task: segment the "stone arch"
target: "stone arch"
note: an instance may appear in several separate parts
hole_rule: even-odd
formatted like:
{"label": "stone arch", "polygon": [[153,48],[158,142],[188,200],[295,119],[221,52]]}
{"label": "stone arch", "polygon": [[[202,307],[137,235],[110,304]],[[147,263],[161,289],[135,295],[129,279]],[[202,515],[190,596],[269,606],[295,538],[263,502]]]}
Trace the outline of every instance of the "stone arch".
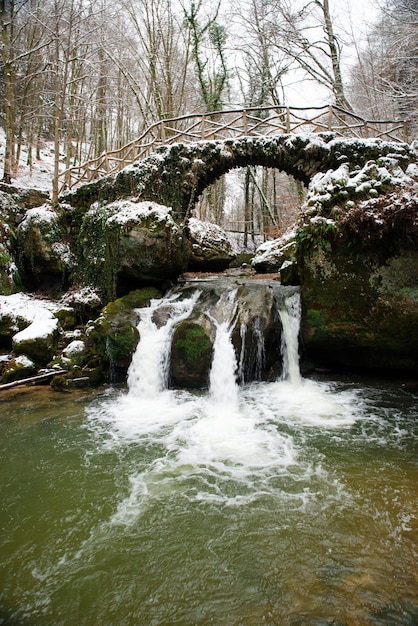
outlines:
{"label": "stone arch", "polygon": [[402,161],[408,162],[416,158],[411,147],[405,144],[387,142],[377,139],[366,140],[337,138],[333,133],[325,134],[283,135],[220,140],[163,146],[150,156],[127,167],[116,174],[80,187],[74,192],[65,195],[60,199],[85,210],[95,201],[113,201],[120,198],[134,197],[140,200],[148,200],[172,207],[174,215],[180,220],[185,218],[204,189],[230,170],[248,165],[270,167],[279,169],[308,185],[314,175],[338,167],[343,161],[348,162],[351,168],[364,165],[368,160],[391,155]]}

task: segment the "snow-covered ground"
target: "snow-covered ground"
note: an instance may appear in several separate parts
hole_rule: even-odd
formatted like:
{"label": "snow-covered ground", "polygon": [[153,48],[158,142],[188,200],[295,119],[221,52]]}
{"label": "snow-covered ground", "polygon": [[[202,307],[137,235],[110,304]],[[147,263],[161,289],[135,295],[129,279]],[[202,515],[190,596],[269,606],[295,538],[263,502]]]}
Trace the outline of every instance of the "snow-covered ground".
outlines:
{"label": "snow-covered ground", "polygon": [[[33,188],[43,190],[50,192],[52,188],[52,178],[54,166],[54,152],[52,142],[47,142],[41,150],[41,160],[36,160],[35,155],[35,148],[33,151],[33,163],[31,168],[27,165],[28,155],[27,147],[22,147],[17,175],[16,177],[12,179],[12,184],[24,188]],[[4,167],[5,139],[4,129],[0,126],[0,179],[2,178]],[[65,169],[63,164],[62,169]]]}

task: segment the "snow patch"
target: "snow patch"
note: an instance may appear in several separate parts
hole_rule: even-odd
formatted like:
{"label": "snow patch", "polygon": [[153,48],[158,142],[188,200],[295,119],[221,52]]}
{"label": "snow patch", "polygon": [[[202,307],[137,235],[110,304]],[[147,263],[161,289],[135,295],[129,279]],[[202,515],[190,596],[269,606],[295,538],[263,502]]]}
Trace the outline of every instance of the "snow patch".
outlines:
{"label": "snow patch", "polygon": [[63,355],[68,358],[70,358],[78,355],[82,353],[86,348],[84,341],[80,340],[73,340],[72,342],[65,347],[63,351]]}
{"label": "snow patch", "polygon": [[[19,342],[39,338],[45,338],[49,336],[58,329],[59,321],[53,314],[59,309],[58,305],[47,300],[42,300],[36,299],[26,294],[19,293],[6,296],[0,296],[0,316],[7,316],[16,321],[13,328],[17,331],[13,339]],[[19,331],[18,320],[29,325],[23,330]]]}
{"label": "snow patch", "polygon": [[118,212],[107,220],[110,222],[116,223],[122,226],[130,222],[138,223],[149,217],[157,221],[161,222],[170,220],[173,221],[171,215],[171,208],[149,201],[134,202],[127,200],[123,200],[119,201],[113,202],[107,206]]}

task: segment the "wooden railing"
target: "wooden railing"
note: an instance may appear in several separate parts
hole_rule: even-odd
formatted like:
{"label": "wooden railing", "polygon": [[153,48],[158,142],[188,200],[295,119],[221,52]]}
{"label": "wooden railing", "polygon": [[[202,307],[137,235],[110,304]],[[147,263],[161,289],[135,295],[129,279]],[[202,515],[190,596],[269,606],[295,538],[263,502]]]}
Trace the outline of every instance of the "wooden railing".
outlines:
{"label": "wooden railing", "polygon": [[291,107],[252,107],[202,114],[193,114],[161,120],[148,127],[142,135],[119,149],[103,153],[98,157],[70,168],[59,174],[59,185],[60,193],[72,189],[79,184],[90,182],[110,173],[118,171],[124,167],[147,156],[159,146],[208,140],[235,138],[246,136],[269,136],[286,133],[314,133],[331,131],[340,137],[375,138],[398,142],[408,141],[407,123],[402,121],[382,120],[369,120],[335,106],[329,106],[305,108]]}

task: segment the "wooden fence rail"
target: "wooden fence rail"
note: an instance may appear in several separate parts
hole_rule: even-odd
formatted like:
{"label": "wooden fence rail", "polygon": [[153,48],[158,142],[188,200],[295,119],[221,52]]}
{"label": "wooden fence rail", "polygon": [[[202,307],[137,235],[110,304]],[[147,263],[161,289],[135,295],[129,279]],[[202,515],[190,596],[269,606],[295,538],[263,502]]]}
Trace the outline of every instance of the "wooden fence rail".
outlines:
{"label": "wooden fence rail", "polygon": [[277,134],[306,132],[314,133],[331,131],[340,137],[375,138],[398,142],[408,141],[408,131],[406,122],[391,120],[369,120],[335,106],[329,106],[305,108],[291,107],[252,107],[200,114],[193,114],[161,120],[149,126],[141,136],[118,149],[103,153],[98,157],[59,173],[59,193],[69,190],[82,183],[90,182],[110,173],[118,171],[124,167],[147,156],[159,146],[208,140],[237,138],[245,136],[269,136]]}

